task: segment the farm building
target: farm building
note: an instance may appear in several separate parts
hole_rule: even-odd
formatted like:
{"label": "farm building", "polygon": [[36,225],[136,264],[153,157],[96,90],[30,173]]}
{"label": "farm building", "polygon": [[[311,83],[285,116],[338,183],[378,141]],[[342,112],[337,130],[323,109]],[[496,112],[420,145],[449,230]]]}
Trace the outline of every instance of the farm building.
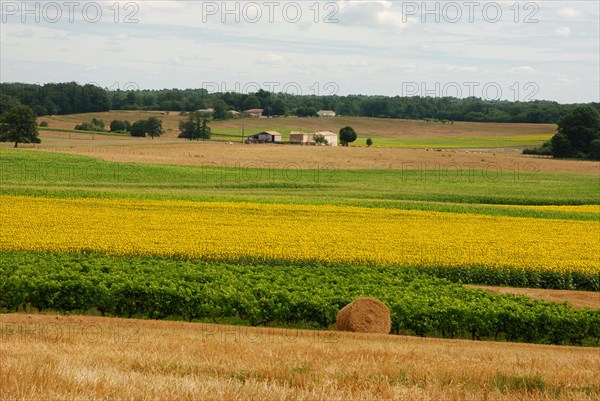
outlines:
{"label": "farm building", "polygon": [[329,110],[319,110],[316,114],[320,117],[335,117],[336,115],[335,111]]}
{"label": "farm building", "polygon": [[282,134],[276,131],[264,131],[250,136],[246,139],[246,143],[282,143]]}
{"label": "farm building", "polygon": [[200,113],[203,114],[212,115],[214,111],[214,109],[212,108],[209,108],[205,109],[200,109],[196,111]]}
{"label": "farm building", "polygon": [[244,117],[248,117],[257,118],[262,117],[263,109],[248,109],[250,110],[245,110],[243,111],[243,115]]}
{"label": "farm building", "polygon": [[323,135],[329,146],[337,146],[338,139],[338,135],[335,133],[328,131],[319,131],[312,135]]}
{"label": "farm building", "polygon": [[309,144],[312,140],[312,136],[311,134],[300,131],[291,131],[289,135],[289,142],[293,144]]}
{"label": "farm building", "polygon": [[289,142],[293,144],[312,145],[316,144],[314,140],[314,135],[319,134],[324,136],[329,146],[337,146],[337,134],[329,131],[321,131],[313,133],[307,133],[300,131],[290,131],[290,137]]}

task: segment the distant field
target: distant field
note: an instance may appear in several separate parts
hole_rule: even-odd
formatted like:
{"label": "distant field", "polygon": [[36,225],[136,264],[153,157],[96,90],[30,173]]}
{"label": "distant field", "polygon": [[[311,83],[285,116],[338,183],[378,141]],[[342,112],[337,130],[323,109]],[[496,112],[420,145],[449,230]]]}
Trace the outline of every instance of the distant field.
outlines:
{"label": "distant field", "polygon": [[[246,136],[265,130],[274,130],[282,133],[284,140],[288,140],[290,131],[299,130],[310,132],[321,130],[328,130],[336,133],[346,125],[352,126],[360,136],[353,145],[366,147],[365,142],[368,137],[373,138],[375,146],[385,146],[409,148],[485,148],[539,146],[555,133],[556,126],[552,124],[516,124],[460,122],[448,123],[407,120],[355,117],[315,118],[283,117],[282,118],[238,119],[212,122],[213,139],[237,142],[241,142],[242,134]],[[126,119],[132,121],[153,116],[159,117],[163,122],[166,137],[177,137],[179,121],[186,118],[177,112],[113,111],[101,113],[90,113],[73,115],[40,117],[39,121],[47,121],[50,128],[73,129],[76,124],[96,118],[102,118],[107,125],[114,119]]]}
{"label": "distant field", "polygon": [[[224,168],[218,165],[192,166],[122,163],[104,161],[89,157],[42,152],[20,149],[0,148],[0,193],[18,195],[32,194],[65,197],[130,197],[150,199],[180,199],[202,201],[230,201],[239,202],[323,204],[454,212],[512,216],[590,220],[598,219],[597,206],[570,207],[565,205],[600,205],[600,199],[597,176],[593,174],[575,174],[553,173],[525,169],[518,171],[509,165],[499,172],[476,169],[460,169],[458,165],[445,169],[415,169],[413,164],[408,164],[406,169],[380,170],[350,170],[326,163],[302,170],[293,164],[286,166],[251,164]],[[518,205],[564,205],[559,207],[524,207]],[[260,149],[258,145],[246,148]]]}

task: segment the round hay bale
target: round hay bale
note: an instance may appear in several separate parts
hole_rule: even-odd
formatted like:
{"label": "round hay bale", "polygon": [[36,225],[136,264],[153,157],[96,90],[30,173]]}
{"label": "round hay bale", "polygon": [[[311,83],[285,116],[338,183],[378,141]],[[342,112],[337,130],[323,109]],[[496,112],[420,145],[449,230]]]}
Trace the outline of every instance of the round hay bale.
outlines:
{"label": "round hay bale", "polygon": [[352,303],[350,303],[342,308],[338,313],[336,319],[336,324],[337,330],[342,331],[352,331],[350,328],[350,323],[349,319]]}
{"label": "round hay bale", "polygon": [[365,297],[356,299],[351,303],[342,308],[339,312],[336,318],[336,324],[337,330],[346,331],[368,333],[379,333],[388,334],[391,329],[391,319],[388,307],[382,302],[374,298],[369,298]]}

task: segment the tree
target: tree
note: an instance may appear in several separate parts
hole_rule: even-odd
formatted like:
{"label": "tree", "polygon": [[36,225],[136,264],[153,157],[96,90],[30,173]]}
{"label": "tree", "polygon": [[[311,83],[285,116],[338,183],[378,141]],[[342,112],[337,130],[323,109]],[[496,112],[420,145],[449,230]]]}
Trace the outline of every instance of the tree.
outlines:
{"label": "tree", "polygon": [[552,156],[556,158],[564,158],[572,156],[573,152],[571,143],[567,135],[563,134],[555,134],[551,140]]}
{"label": "tree", "polygon": [[372,138],[369,137],[368,139],[367,137],[366,144],[368,147],[372,146],[373,142]]}
{"label": "tree", "polygon": [[113,120],[110,124],[110,131],[113,132],[120,131],[124,132],[128,132],[130,130],[131,126],[130,122],[126,120]]}
{"label": "tree", "polygon": [[213,108],[213,118],[216,120],[224,120],[228,119],[232,116],[231,115],[228,111],[228,105],[222,100],[218,100],[214,103]]}
{"label": "tree", "polygon": [[156,117],[151,117],[145,121],[145,132],[153,139],[162,135],[163,134],[162,121]]}
{"label": "tree", "polygon": [[200,131],[200,136],[203,140],[212,138],[211,137],[211,130],[209,126],[208,125],[208,119],[205,115],[203,118],[202,123]]}
{"label": "tree", "polygon": [[590,149],[589,158],[593,160],[600,160],[600,139],[596,139],[592,141],[590,145]]}
{"label": "tree", "polygon": [[138,120],[131,125],[130,132],[131,136],[138,137],[145,137],[146,135],[146,120]]}
{"label": "tree", "polygon": [[38,136],[38,129],[36,121],[36,115],[30,107],[22,105],[18,105],[0,116],[0,142],[14,142],[17,149],[19,143],[40,143],[41,141]]}
{"label": "tree", "polygon": [[208,125],[208,120],[207,116],[202,113],[198,112],[193,112],[195,113],[190,113],[188,119],[180,122],[179,125],[180,133],[177,138],[183,138],[192,140],[195,139],[210,139],[211,135],[211,131]]}
{"label": "tree", "polygon": [[342,146],[348,146],[348,143],[354,142],[357,138],[357,134],[353,128],[349,126],[345,126],[347,127],[342,128],[339,133],[340,143],[341,141]]}
{"label": "tree", "polygon": [[296,109],[296,115],[300,117],[312,117],[317,115],[317,110],[315,107],[309,106],[307,107],[301,106]]}
{"label": "tree", "polygon": [[256,96],[252,94],[248,96],[247,97],[244,103],[244,106],[246,110],[251,109],[256,109],[260,108],[261,104],[260,101],[257,96]]}
{"label": "tree", "polygon": [[581,106],[575,108],[570,112],[561,118],[558,123],[558,135],[565,135],[570,142],[571,148],[573,154],[580,152],[587,156],[590,152],[590,146],[592,141],[596,139],[600,139],[600,113],[589,106]]}
{"label": "tree", "polygon": [[276,100],[275,100],[271,107],[271,114],[274,116],[282,116],[286,114],[285,105],[282,100],[278,99]]}
{"label": "tree", "polygon": [[0,114],[2,114],[21,104],[19,100],[17,98],[3,94],[2,94],[0,90]]}
{"label": "tree", "polygon": [[316,144],[319,144],[328,145],[328,141],[326,139],[324,135],[320,134],[315,134],[313,137],[313,139]]}

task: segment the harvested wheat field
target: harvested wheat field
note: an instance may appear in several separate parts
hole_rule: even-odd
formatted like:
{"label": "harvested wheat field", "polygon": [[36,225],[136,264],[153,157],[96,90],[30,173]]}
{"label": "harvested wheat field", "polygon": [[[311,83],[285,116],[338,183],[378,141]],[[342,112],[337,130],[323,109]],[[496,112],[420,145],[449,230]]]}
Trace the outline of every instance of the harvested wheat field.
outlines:
{"label": "harvested wheat field", "polygon": [[361,400],[390,399],[431,400],[600,400],[600,352],[596,349],[573,347],[431,339],[386,335],[239,327],[177,322],[70,316],[10,314],[0,316],[1,343],[0,400],[29,399],[93,400],[110,399],[133,400],[151,399],[172,400],[246,400],[250,399]]}
{"label": "harvested wheat field", "polygon": [[[363,135],[388,138],[403,137],[441,137],[448,136],[452,137],[461,136],[477,137],[496,136],[515,136],[532,135],[551,136],[556,130],[556,124],[496,123],[466,122],[457,121],[450,124],[444,124],[418,120],[410,120],[387,118],[355,117],[337,117],[333,118],[289,117],[262,119],[249,118],[218,121],[211,121],[212,132],[218,133],[241,134],[243,125],[247,134],[273,127],[285,134],[292,130],[303,130],[309,132],[327,130],[337,132],[344,126],[350,125]],[[151,117],[162,119],[166,137],[176,137],[179,131],[178,126],[179,122],[188,118],[175,111],[146,111],[114,110],[107,112],[98,112],[64,115],[43,116],[39,117],[39,121],[46,121],[50,128],[73,129],[75,125],[96,118],[103,119],[107,130],[112,120],[129,120],[130,122]]]}
{"label": "harvested wheat field", "polygon": [[[481,151],[465,150],[431,150],[421,149],[308,146],[278,145],[245,145],[238,143],[216,142],[192,142],[169,138],[138,138],[59,132],[41,131],[40,136],[42,143],[38,145],[21,145],[21,147],[44,151],[92,156],[109,161],[182,165],[261,168],[270,169],[276,168],[313,169],[317,168],[354,169],[468,169],[513,172],[554,172],[584,174],[600,174],[600,162],[573,160],[557,160],[521,155],[519,149],[497,149]],[[12,144],[3,144],[4,148]]]}

